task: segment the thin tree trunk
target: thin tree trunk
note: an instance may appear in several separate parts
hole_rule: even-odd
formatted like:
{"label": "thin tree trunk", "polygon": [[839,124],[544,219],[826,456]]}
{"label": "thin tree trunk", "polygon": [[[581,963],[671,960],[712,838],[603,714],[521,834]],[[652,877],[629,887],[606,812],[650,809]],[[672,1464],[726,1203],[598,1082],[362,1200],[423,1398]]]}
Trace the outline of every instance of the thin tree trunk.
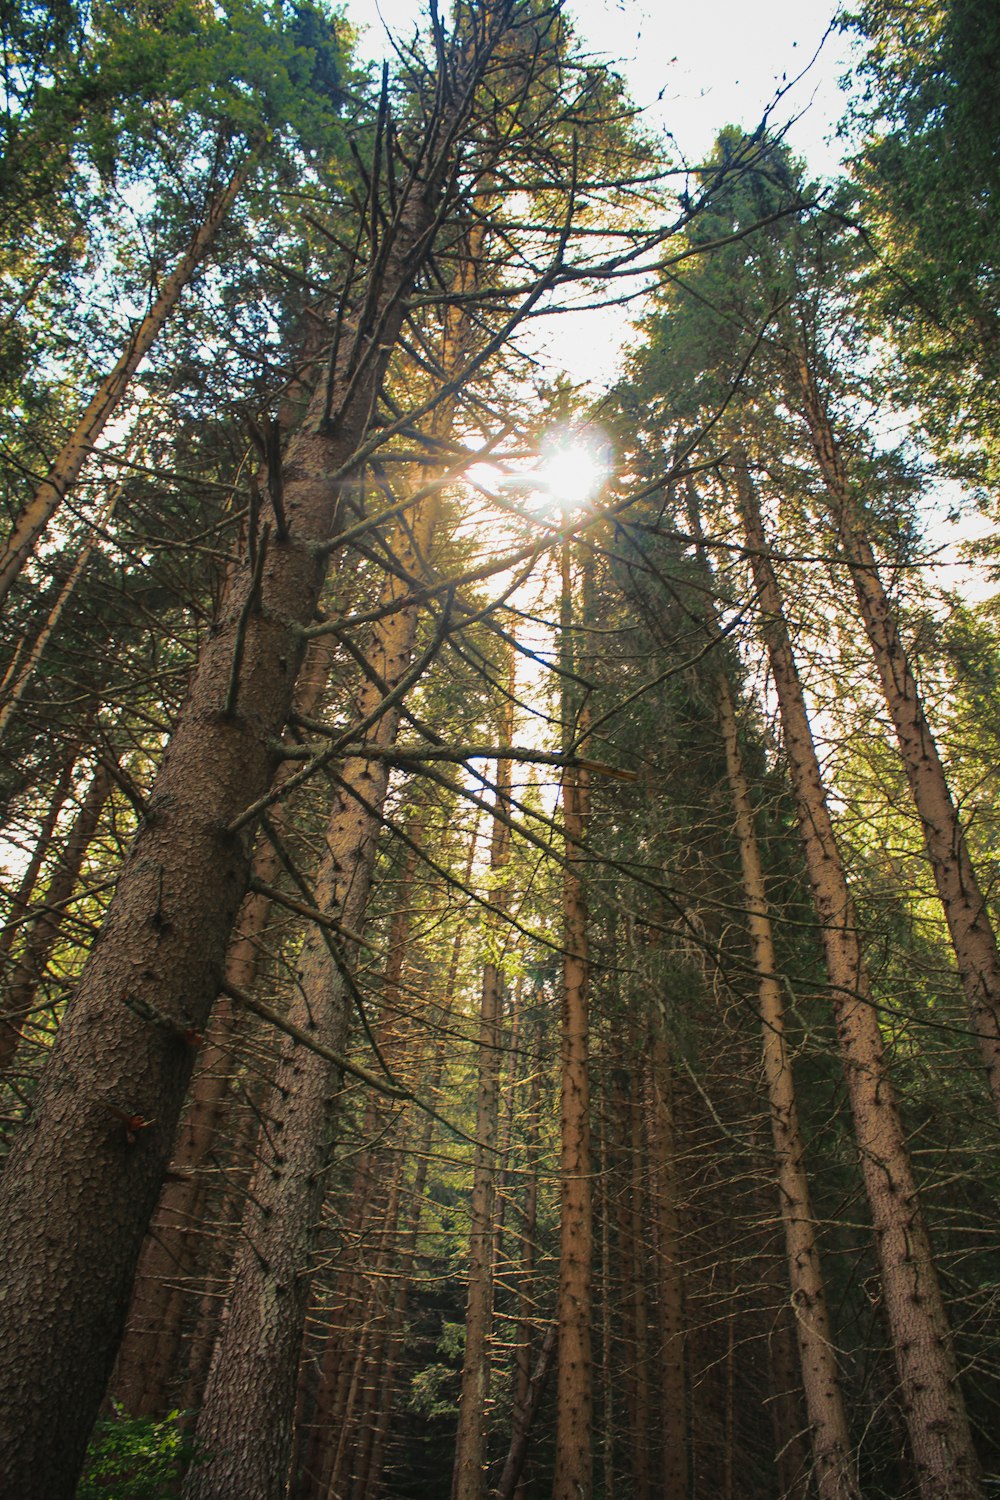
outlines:
{"label": "thin tree trunk", "polygon": [[874,1004],[854,909],[831,820],[802,690],[784,619],[782,599],[767,549],[754,488],[744,458],[737,454],[736,478],[765,637],[781,713],[786,754],[794,787],[809,876],[821,928],[838,1037],[875,1236],[883,1290],[909,1435],[923,1500],[976,1500],[982,1492],[943,1302]]}
{"label": "thin tree trunk", "polygon": [[865,530],[861,507],[852,490],[844,459],[811,367],[802,352],[796,368],[804,412],[837,527],[897,739],[950,936],[994,1106],[1000,1115],[1000,954],[988,910],[969,852],[964,832],[899,630],[896,611],[885,591],[874,552]]}
{"label": "thin tree trunk", "polygon": [[662,1013],[654,1013],[651,1026],[650,1057],[651,1099],[649,1117],[650,1153],[655,1210],[657,1309],[661,1347],[658,1365],[660,1373],[660,1423],[662,1435],[661,1483],[663,1500],[688,1500],[689,1452],[684,1327],[683,1286],[679,1257],[680,1237],[676,1159],[676,1136],[671,1065]]}
{"label": "thin tree trunk", "polygon": [[511,1443],[496,1490],[496,1500],[512,1500],[520,1480],[527,1454],[532,1425],[543,1395],[555,1353],[557,1341],[557,1327],[552,1323],[546,1330],[540,1349],[537,1364],[531,1376],[525,1397],[516,1403],[513,1412]]}
{"label": "thin tree trunk", "polygon": [[[348,1266],[340,1272],[328,1316],[329,1324],[321,1363],[311,1426],[301,1439],[301,1461],[292,1465],[293,1480],[298,1467],[303,1471],[302,1492],[325,1496],[331,1480],[331,1465],[338,1455],[328,1442],[328,1433],[338,1433],[344,1425],[346,1391],[352,1386],[359,1351],[355,1332],[363,1321],[360,1313],[366,1293],[367,1280],[362,1247],[362,1231],[365,1220],[372,1221],[379,1192],[380,1170],[385,1154],[375,1145],[365,1145],[357,1158],[343,1229],[346,1242],[354,1241]],[[383,981],[382,1017],[377,1039],[381,1056],[391,1058],[399,1027],[399,994],[410,924],[410,897],[422,835],[419,814],[407,819],[407,848],[400,880],[400,892],[388,939],[388,954]],[[366,1107],[361,1137],[367,1142],[376,1141],[382,1117],[379,1100],[372,1095]],[[300,1371],[300,1387],[305,1375],[305,1366]],[[300,1392],[300,1407],[305,1393]]]}
{"label": "thin tree trunk", "polygon": [[[531,1078],[524,1122],[524,1195],[520,1210],[520,1253],[516,1279],[516,1302],[518,1314],[515,1337],[514,1386],[513,1394],[514,1408],[524,1407],[528,1400],[532,1369],[532,1356],[536,1318],[535,1279],[538,1197],[538,1165],[542,1071],[539,1056],[542,1046],[541,1026],[537,1024],[533,1029],[533,1043],[531,1051]],[[526,1027],[522,1013],[520,1036],[525,1037]],[[518,1480],[517,1493],[521,1493]]]}
{"label": "thin tree trunk", "polygon": [[[483,968],[478,1043],[478,1083],[469,1257],[469,1281],[466,1308],[466,1336],[461,1379],[452,1490],[453,1500],[479,1500],[483,1490],[486,1443],[486,1409],[489,1396],[489,1371],[494,1269],[494,1221],[499,1113],[500,1048],[504,982],[498,956],[505,942],[504,920],[510,903],[510,883],[502,878],[510,859],[510,812],[511,766],[508,760],[498,760],[496,775],[496,808],[491,845],[492,904],[485,935],[489,957]],[[513,739],[513,684],[501,741]],[[511,673],[515,654],[511,648]]]}
{"label": "thin tree trunk", "polygon": [[119,481],[114,487],[96,524],[90,537],[80,550],[45,620],[23,662],[17,662],[15,671],[10,674],[0,690],[0,741],[4,738],[50,641],[55,633],[65,609],[70,602],[96,548],[99,536],[111,519],[124,489],[124,481]]}
{"label": "thin tree trunk", "polygon": [[737,721],[729,682],[724,672],[716,674],[716,708],[725,749],[728,778],[740,858],[763,1038],[763,1057],[792,1304],[795,1311],[803,1384],[813,1449],[815,1483],[820,1500],[860,1500],[829,1317],[815,1229],[792,1069],[785,1038],[784,1012],[769,910],[749,788],[740,751]]}
{"label": "thin tree trunk", "polygon": [[9,956],[28,925],[31,902],[41,870],[49,854],[59,818],[71,790],[81,741],[77,741],[66,751],[61,770],[51,795],[28,861],[16,891],[12,895],[9,915],[0,934],[0,974],[6,966]]}
{"label": "thin tree trunk", "polygon": [[[806,1500],[810,1492],[810,1450],[807,1430],[800,1412],[799,1392],[802,1384],[802,1360],[790,1324],[791,1316],[786,1303],[780,1309],[767,1339],[772,1386],[770,1403],[777,1466],[783,1500]],[[775,1289],[784,1300],[783,1273],[774,1276]]]}
{"label": "thin tree trunk", "polygon": [[[433,1117],[425,1113],[419,1139],[412,1193],[413,1205],[400,1249],[398,1285],[394,1307],[390,1349],[383,1378],[383,1396],[370,1466],[370,1482],[377,1485],[382,1470],[391,1414],[391,1404],[396,1369],[402,1349],[405,1315],[410,1282],[417,1253],[423,1194],[425,1189],[435,1125]],[[331,1462],[324,1462],[324,1449],[337,1435],[335,1422],[316,1422],[311,1449],[306,1449],[308,1460],[303,1466],[303,1500],[327,1500]],[[459,927],[454,939],[445,984],[441,1018],[443,1023],[450,1017],[466,934],[465,927]],[[448,1041],[441,1035],[434,1049],[434,1058],[430,1076],[425,1088],[427,1099],[435,1100],[439,1092]],[[470,839],[463,884],[468,887],[472,877],[477,840],[475,829]]]}
{"label": "thin tree trunk", "polygon": [[601,1385],[602,1393],[601,1466],[604,1500],[615,1500],[615,1410],[613,1368],[612,1302],[613,1298],[612,1260],[610,1222],[611,1207],[608,1189],[610,1178],[607,1111],[606,1107],[598,1112],[598,1173],[600,1243],[601,1333]]}
{"label": "thin tree trunk", "polygon": [[[592,1366],[591,1333],[592,1270],[592,1213],[589,1078],[587,907],[580,873],[588,805],[588,776],[584,768],[567,766],[563,775],[563,816],[566,844],[563,884],[564,942],[561,1041],[560,1190],[560,1249],[558,1309],[558,1376],[556,1450],[553,1500],[592,1500]],[[568,653],[572,605],[569,543],[562,543],[562,635],[564,656]],[[567,749],[578,726],[564,702],[564,735]]]}
{"label": "thin tree trunk", "polygon": [[9,1396],[0,1438],[0,1466],[21,1500],[63,1500],[71,1495],[124,1324],[134,1270],[167,1162],[194,1059],[187,1037],[204,1030],[218,988],[231,932],[249,877],[248,807],[270,787],[307,628],[317,607],[343,476],[366,432],[385,365],[402,325],[406,295],[434,240],[441,184],[450,170],[452,136],[509,17],[499,4],[486,17],[480,44],[457,65],[460,76],[443,107],[443,147],[432,150],[426,171],[409,177],[370,277],[362,324],[344,337],[331,392],[341,405],[331,422],[327,392],[320,383],[302,428],[290,444],[284,472],[283,519],[271,546],[264,535],[231,588],[216,629],[207,641],[150,798],[148,816],[127,860],[99,943],[93,950],[39,1088],[30,1127],[17,1140],[0,1187],[0,1217],[8,1229],[0,1310],[0,1378]]}
{"label": "thin tree trunk", "polygon": [[163,283],[150,309],[130,335],[128,344],[113,369],[105,376],[73,432],[30,501],[15,519],[10,535],[0,551],[0,601],[2,605],[48,523],[75,484],[95,444],[126,393],[134,373],[156,339],[207,252],[255,164],[255,153],[251,151],[240,162],[226,186],[214,197],[184,256]]}
{"label": "thin tree trunk", "polygon": [[644,1231],[645,1183],[643,1153],[643,1119],[639,1057],[634,1052],[629,1074],[627,1106],[629,1127],[627,1144],[628,1188],[627,1257],[623,1257],[628,1279],[626,1293],[630,1306],[629,1320],[631,1339],[629,1357],[635,1371],[630,1383],[632,1402],[630,1443],[632,1454],[634,1500],[649,1500],[652,1484],[650,1447],[653,1434],[650,1403],[648,1317]]}
{"label": "thin tree trunk", "polygon": [[69,832],[47,891],[45,906],[30,925],[24,947],[14,967],[4,994],[2,1023],[0,1027],[0,1077],[11,1069],[20,1040],[23,1022],[30,1013],[64,923],[67,905],[73,897],[89,849],[94,840],[103,810],[112,786],[111,775],[102,763],[95,771]]}

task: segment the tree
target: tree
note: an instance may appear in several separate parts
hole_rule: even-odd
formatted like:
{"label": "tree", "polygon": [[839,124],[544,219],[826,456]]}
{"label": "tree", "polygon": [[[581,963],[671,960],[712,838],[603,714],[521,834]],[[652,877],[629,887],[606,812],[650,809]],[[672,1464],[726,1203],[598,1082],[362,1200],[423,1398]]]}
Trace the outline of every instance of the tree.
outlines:
{"label": "tree", "polygon": [[[8,1214],[6,1381],[14,1396],[4,1448],[7,1471],[25,1495],[69,1493],[118,1342],[135,1263],[167,1159],[193,1060],[191,1038],[203,1031],[217,988],[226,946],[249,873],[246,808],[267,789],[277,762],[274,746],[287,716],[303,647],[301,631],[311,621],[337,521],[337,501],[364,441],[376,392],[404,314],[406,297],[446,212],[453,179],[453,146],[467,120],[476,87],[511,16],[502,6],[484,14],[480,29],[444,59],[454,73],[447,98],[434,102],[383,239],[373,218],[376,254],[344,315],[335,363],[313,395],[307,419],[287,449],[281,507],[232,578],[225,608],[203,655],[149,801],[148,817],[124,869],[101,943],[91,957],[48,1067],[30,1132],[21,1137],[4,1179]],[[45,1164],[59,1176],[59,1194],[45,1186]],[[62,1305],[70,1338],[50,1314]],[[45,1279],[45,1296],[31,1290],[40,1275]],[[142,1124],[125,1130],[119,1116]]]}

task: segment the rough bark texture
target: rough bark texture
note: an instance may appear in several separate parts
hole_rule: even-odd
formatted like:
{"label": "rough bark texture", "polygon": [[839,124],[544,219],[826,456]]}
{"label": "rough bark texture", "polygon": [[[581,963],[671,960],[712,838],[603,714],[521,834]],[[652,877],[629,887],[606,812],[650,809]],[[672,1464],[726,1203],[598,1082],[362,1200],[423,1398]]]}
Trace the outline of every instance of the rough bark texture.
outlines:
{"label": "rough bark texture", "polygon": [[33,497],[16,518],[10,534],[0,552],[0,606],[5,601],[10,590],[32,554],[35,543],[75,483],[94,446],[126,392],[132,377],[157,337],[205,255],[249,175],[254,159],[251,153],[240,163],[226,187],[214,198],[186,253],[161,286],[155,301],[131,335],[127,347],[112,370],[105,377],[80,420]]}
{"label": "rough bark texture", "polygon": [[982,1494],[977,1461],[959,1383],[947,1319],[875,1009],[854,908],[833,829],[802,690],[784,618],[782,598],[769,556],[754,489],[746,464],[737,459],[737,484],[761,615],[761,625],[772,668],[812,892],[821,927],[837,1033],[873,1226],[887,1318],[893,1344],[905,1417],[922,1500],[972,1500]]}
{"label": "rough bark texture", "polygon": [[548,1327],[543,1338],[536,1367],[532,1373],[524,1396],[516,1401],[512,1414],[511,1441],[495,1493],[497,1500],[512,1500],[517,1488],[527,1454],[532,1424],[545,1390],[556,1349],[557,1330],[554,1324]]}
{"label": "rough bark texture", "polygon": [[0,1431],[0,1466],[20,1500],[60,1500],[71,1493],[120,1337],[136,1262],[168,1159],[194,1057],[191,1037],[204,1030],[223,972],[227,944],[249,878],[249,831],[229,829],[270,785],[302,651],[302,629],[313,619],[324,571],[324,547],[335,529],[339,484],[329,479],[348,463],[365,434],[381,373],[402,321],[404,298],[431,242],[445,155],[438,153],[430,180],[414,175],[397,212],[356,337],[347,337],[333,387],[341,405],[331,431],[322,420],[327,401],[321,385],[289,450],[283,473],[287,536],[273,538],[255,572],[248,559],[230,588],[225,609],[205,647],[149,800],[149,814],[125,864],[114,901],[49,1060],[31,1121],[17,1142],[0,1189],[0,1211],[8,1231],[0,1308],[0,1381],[7,1393]]}
{"label": "rough bark texture", "polygon": [[814,1457],[814,1479],[820,1500],[860,1500],[831,1331],[812,1211],[793,1074],[785,1040],[784,1013],[770,916],[747,779],[743,766],[732,694],[724,672],[716,677],[717,713],[723,740],[739,850],[763,1036],[764,1072],[768,1096],[791,1295],[795,1314],[802,1378]]}
{"label": "rough bark texture", "polygon": [[796,368],[804,412],[852,579],[912,794],[970,1012],[970,1017],[994,1105],[1000,1115],[1000,953],[985,901],[969,852],[964,832],[899,629],[896,610],[887,595],[842,454],[810,364],[803,354]]}
{"label": "rough bark texture", "polygon": [[[213,1184],[212,1161],[232,1097],[234,1053],[259,1024],[223,993],[215,1007],[171,1161],[171,1173],[164,1184],[138,1266],[126,1331],[121,1345],[112,1388],[116,1399],[133,1416],[163,1416],[176,1405],[185,1307],[195,1287],[208,1279],[207,1259],[218,1261],[210,1278],[217,1287],[226,1281],[233,1250],[217,1232],[210,1237],[216,1255],[206,1255],[205,1213]],[[273,908],[269,897],[250,890],[243,901],[225,968],[225,981],[243,992],[253,989],[261,959],[263,941]],[[314,640],[294,695],[295,709],[306,716],[315,711],[326,685],[331,655],[329,637]],[[281,863],[276,847],[264,837],[253,855],[252,877],[272,887],[280,877]],[[274,829],[283,834],[288,804],[279,802],[270,815]],[[291,762],[284,764],[275,779],[276,786],[292,772]]]}

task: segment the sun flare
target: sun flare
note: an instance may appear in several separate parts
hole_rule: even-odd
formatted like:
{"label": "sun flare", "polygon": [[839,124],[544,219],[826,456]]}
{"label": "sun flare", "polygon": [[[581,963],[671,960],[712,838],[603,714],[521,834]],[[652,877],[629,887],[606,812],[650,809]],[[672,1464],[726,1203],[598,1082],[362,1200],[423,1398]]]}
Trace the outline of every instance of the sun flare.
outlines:
{"label": "sun flare", "polygon": [[560,430],[549,435],[542,444],[540,465],[535,475],[535,493],[543,508],[566,509],[585,505],[595,497],[608,477],[609,470],[607,444],[597,438],[572,430]]}

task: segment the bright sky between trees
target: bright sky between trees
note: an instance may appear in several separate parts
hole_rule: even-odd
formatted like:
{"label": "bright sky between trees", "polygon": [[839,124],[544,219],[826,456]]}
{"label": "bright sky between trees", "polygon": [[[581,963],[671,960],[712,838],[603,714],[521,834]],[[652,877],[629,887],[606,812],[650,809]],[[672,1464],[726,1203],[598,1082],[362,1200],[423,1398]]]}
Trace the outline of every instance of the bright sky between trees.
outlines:
{"label": "bright sky between trees", "polygon": [[[622,74],[649,127],[664,133],[668,154],[693,167],[708,153],[720,129],[728,123],[754,128],[772,105],[771,125],[778,130],[790,122],[787,140],[815,175],[834,175],[840,162],[835,132],[846,102],[837,82],[847,66],[849,44],[832,25],[837,0],[707,0],[684,6],[661,6],[646,0],[567,0],[567,13],[583,46]],[[614,381],[638,305],[630,313],[618,308],[547,319],[538,352],[544,362],[597,393]],[[427,0],[346,0],[347,15],[362,30],[360,52],[376,60],[392,57],[391,35],[407,38],[427,14]]]}
{"label": "bright sky between trees", "polygon": [[[569,0],[566,11],[583,43],[622,72],[637,103],[649,112],[648,120],[673,135],[682,153],[692,164],[707,152],[720,127],[730,122],[753,128],[781,89],[791,86],[774,111],[777,126],[798,115],[788,138],[816,174],[835,172],[840,156],[833,136],[845,102],[837,83],[847,64],[850,45],[844,36],[831,28],[837,0],[701,0],[683,5],[661,5],[645,0]],[[426,11],[425,0],[347,0],[347,13],[356,25],[368,28],[361,49],[378,59],[391,54],[384,30],[406,36]]]}

